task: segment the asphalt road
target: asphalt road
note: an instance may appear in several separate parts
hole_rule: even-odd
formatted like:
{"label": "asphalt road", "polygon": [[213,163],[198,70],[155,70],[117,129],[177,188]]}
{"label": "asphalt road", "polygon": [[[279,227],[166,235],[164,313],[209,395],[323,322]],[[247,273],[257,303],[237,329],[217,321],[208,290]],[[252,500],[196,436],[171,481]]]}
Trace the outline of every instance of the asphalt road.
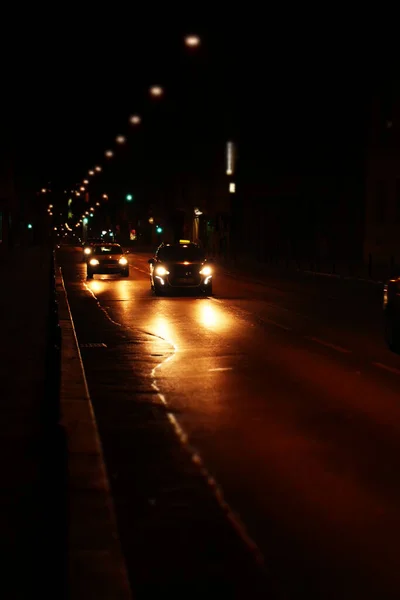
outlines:
{"label": "asphalt road", "polygon": [[219,271],[214,280],[214,298],[154,297],[149,290],[146,256],[130,254],[131,273],[129,279],[101,276],[87,283],[79,253],[68,249],[58,251],[83,357],[114,496],[119,529],[134,592],[138,598],[150,598],[155,591],[193,598],[216,592],[223,598],[391,599],[400,597],[400,394],[400,359],[385,348],[381,328],[381,293],[380,286],[315,277],[274,277],[260,285]]}

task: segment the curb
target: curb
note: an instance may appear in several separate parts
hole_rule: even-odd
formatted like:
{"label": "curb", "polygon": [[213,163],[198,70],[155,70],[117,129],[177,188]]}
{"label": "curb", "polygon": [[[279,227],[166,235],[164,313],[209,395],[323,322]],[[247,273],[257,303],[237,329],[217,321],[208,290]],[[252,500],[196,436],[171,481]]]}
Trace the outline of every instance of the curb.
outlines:
{"label": "curb", "polygon": [[118,535],[115,512],[96,422],[87,384],[84,368],[63,278],[60,268],[56,274],[56,284],[59,297],[59,318],[62,334],[61,379],[61,416],[67,439],[68,459],[68,598],[75,600],[94,598],[98,599],[133,600],[126,567]]}

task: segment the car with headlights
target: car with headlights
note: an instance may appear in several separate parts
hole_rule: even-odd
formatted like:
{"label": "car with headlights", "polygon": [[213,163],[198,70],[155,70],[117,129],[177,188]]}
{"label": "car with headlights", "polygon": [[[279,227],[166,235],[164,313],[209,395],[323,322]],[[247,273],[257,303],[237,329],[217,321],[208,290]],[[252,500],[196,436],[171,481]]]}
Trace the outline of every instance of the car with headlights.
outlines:
{"label": "car with headlights", "polygon": [[93,247],[96,244],[98,244],[102,242],[102,238],[88,238],[86,242],[82,245],[82,262],[87,262],[92,253]]}
{"label": "car with headlights", "polygon": [[390,279],[384,286],[383,295],[384,327],[386,343],[392,352],[400,353],[400,277]]}
{"label": "car with headlights", "polygon": [[129,267],[128,260],[125,255],[129,252],[124,253],[123,248],[118,244],[104,243],[102,244],[96,244],[92,247],[92,251],[87,262],[87,279],[93,279],[94,274],[119,274],[123,277],[129,277]]}
{"label": "car with headlights", "polygon": [[153,258],[149,259],[150,271],[150,280],[151,288],[157,296],[169,291],[178,291],[184,289],[198,291],[208,295],[212,295],[212,289],[213,267],[212,260],[207,260],[206,256],[202,248],[198,245],[187,240],[180,240],[179,243],[167,244],[164,243],[159,246]]}

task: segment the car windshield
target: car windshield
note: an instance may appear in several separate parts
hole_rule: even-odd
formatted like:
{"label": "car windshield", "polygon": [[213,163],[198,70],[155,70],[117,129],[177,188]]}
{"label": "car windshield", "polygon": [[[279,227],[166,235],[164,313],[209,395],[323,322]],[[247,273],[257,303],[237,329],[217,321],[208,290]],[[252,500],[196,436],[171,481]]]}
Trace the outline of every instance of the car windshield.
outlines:
{"label": "car windshield", "polygon": [[96,246],[94,249],[94,254],[98,255],[113,254],[122,254],[122,250],[121,246],[117,245],[106,245],[102,246]]}
{"label": "car windshield", "polygon": [[199,248],[195,246],[187,245],[181,245],[179,246],[166,246],[160,249],[158,253],[158,259],[165,261],[174,261],[178,262],[191,261],[200,261],[204,260],[204,252]]}

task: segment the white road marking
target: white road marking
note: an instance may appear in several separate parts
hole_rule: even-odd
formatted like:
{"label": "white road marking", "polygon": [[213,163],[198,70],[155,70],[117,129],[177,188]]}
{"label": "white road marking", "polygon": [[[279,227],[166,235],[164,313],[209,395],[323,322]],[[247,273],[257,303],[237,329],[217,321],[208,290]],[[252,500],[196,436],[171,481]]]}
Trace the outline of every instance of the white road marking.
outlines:
{"label": "white road marking", "polygon": [[220,368],[215,368],[209,369],[209,372],[222,371],[228,371],[233,370],[233,367],[218,367]]}
{"label": "white road marking", "polygon": [[335,350],[339,352],[348,354],[352,351],[342,347],[320,339],[312,336],[304,336],[305,338],[306,339],[317,343]]}
{"label": "white road marking", "polygon": [[268,324],[271,324],[282,329],[286,331],[290,331],[293,329],[291,328],[283,325],[271,319],[267,318],[260,318],[260,321],[264,322]]}
{"label": "white road marking", "polygon": [[139,268],[140,267],[137,267],[133,265],[132,265],[134,269],[135,269],[147,275],[149,275],[149,272]]}
{"label": "white road marking", "polygon": [[400,369],[394,368],[396,367],[391,367],[382,363],[378,362],[372,362],[373,365],[377,367],[385,370],[394,374],[399,375],[400,375]]}
{"label": "white road marking", "polygon": [[[223,512],[242,541],[252,553],[256,564],[265,572],[266,568],[264,556],[256,543],[250,536],[245,525],[227,502],[225,498],[221,487],[205,466],[203,459],[194,447],[190,444],[188,435],[178,421],[173,413],[168,410],[166,415],[183,447],[189,454],[193,463],[197,465],[206,482],[211,489],[217,501]],[[172,341],[148,332],[145,332],[170,344],[173,349],[173,353],[164,360],[157,364],[151,371],[150,376],[153,380],[151,385],[156,392],[158,397],[164,406],[169,409],[167,401],[157,384],[156,371],[176,356],[178,348]],[[122,323],[118,323],[112,319],[97,297],[85,282],[83,282],[84,287],[93,297],[96,301],[100,309],[111,322],[117,326],[122,327]]]}

